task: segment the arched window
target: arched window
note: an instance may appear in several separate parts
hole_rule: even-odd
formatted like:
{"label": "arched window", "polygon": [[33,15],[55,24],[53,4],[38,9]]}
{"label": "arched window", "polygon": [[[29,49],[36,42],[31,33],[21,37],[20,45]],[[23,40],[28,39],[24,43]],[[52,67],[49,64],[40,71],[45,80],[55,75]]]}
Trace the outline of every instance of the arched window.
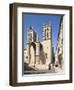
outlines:
{"label": "arched window", "polygon": [[45,53],[45,57],[47,60],[47,53]]}

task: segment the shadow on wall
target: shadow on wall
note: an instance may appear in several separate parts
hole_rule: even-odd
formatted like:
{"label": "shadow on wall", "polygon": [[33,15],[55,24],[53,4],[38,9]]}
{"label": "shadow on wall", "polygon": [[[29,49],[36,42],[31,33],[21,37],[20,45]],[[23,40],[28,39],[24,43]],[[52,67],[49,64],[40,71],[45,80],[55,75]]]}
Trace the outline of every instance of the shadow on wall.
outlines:
{"label": "shadow on wall", "polygon": [[40,56],[41,64],[45,64],[46,62],[46,60],[45,55],[43,49],[43,47],[40,43],[40,54],[41,58]]}

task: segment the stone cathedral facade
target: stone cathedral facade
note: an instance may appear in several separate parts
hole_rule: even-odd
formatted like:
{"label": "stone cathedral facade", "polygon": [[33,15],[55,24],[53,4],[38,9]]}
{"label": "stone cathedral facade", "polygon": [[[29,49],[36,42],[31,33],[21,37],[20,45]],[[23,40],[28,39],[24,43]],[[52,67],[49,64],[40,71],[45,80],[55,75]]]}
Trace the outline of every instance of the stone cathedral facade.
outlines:
{"label": "stone cathedral facade", "polygon": [[38,37],[39,38],[37,33],[35,31],[33,27],[32,26],[30,27],[29,28],[27,36],[27,40],[28,44],[27,42],[27,48],[24,49],[24,63],[25,63],[30,67],[36,70],[47,70],[51,69],[52,61],[53,57],[52,59],[53,55],[52,57],[52,28],[51,24],[47,24],[43,25],[43,31],[42,29],[43,33],[43,40],[41,41],[39,41]]}

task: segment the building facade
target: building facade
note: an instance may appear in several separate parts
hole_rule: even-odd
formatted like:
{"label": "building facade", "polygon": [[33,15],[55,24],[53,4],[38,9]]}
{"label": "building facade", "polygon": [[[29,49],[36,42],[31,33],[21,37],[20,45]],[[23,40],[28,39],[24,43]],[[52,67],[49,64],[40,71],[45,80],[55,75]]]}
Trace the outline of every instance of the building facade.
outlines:
{"label": "building facade", "polygon": [[57,45],[55,55],[55,66],[61,68],[63,67],[63,17],[62,15],[60,22],[60,26],[57,40]]}
{"label": "building facade", "polygon": [[51,24],[47,24],[43,25],[43,40],[40,42],[38,38],[39,38],[37,33],[35,31],[33,27],[30,27],[28,31],[27,40],[28,44],[27,42],[27,48],[24,49],[24,63],[28,64],[28,66],[34,68],[36,70],[47,70],[51,69],[52,59],[53,59],[52,56],[53,58],[52,53],[52,28]]}

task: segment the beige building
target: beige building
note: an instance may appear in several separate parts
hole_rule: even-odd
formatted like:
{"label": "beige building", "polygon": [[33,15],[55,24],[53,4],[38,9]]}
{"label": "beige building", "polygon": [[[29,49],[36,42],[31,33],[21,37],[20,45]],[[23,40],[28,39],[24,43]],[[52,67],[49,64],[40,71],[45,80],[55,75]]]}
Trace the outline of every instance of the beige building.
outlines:
{"label": "beige building", "polygon": [[62,68],[63,64],[63,15],[61,18],[60,25],[60,29],[58,34],[57,45],[56,51],[55,54],[55,66],[58,67]]}
{"label": "beige building", "polygon": [[52,59],[52,28],[51,24],[47,24],[43,25],[43,40],[40,42],[38,38],[38,36],[33,27],[30,27],[28,31],[27,39],[28,43],[27,44],[27,48],[24,49],[24,63],[28,64],[28,66],[34,68],[36,70],[46,70],[51,69]]}

